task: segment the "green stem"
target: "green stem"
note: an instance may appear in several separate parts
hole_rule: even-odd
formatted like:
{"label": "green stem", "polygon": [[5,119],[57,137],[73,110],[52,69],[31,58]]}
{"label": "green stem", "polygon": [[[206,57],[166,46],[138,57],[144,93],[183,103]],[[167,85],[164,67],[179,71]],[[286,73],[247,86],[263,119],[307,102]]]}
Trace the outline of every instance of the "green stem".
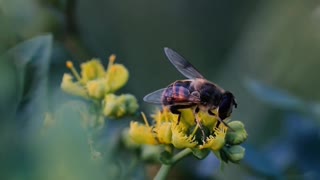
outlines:
{"label": "green stem", "polygon": [[163,164],[158,172],[155,177],[154,180],[165,180],[169,172],[174,165],[183,158],[187,156],[191,153],[192,153],[192,150],[189,148],[187,148],[183,150],[178,153],[174,156],[172,157],[171,162],[170,164]]}

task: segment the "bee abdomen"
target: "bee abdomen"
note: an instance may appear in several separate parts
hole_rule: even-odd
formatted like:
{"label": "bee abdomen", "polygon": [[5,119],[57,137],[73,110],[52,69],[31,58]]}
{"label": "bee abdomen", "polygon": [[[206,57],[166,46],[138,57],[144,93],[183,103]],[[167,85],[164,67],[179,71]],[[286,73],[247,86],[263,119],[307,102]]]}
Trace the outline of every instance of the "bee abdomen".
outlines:
{"label": "bee abdomen", "polygon": [[187,102],[190,95],[189,86],[190,83],[183,81],[176,81],[176,82],[170,85],[164,92],[162,97],[162,101],[163,105],[169,105],[182,103]]}

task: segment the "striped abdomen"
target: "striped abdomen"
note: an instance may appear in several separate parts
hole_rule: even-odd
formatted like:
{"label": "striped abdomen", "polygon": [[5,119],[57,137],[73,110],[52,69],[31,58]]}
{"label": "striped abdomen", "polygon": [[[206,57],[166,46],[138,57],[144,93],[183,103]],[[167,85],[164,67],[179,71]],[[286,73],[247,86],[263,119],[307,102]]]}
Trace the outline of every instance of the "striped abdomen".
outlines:
{"label": "striped abdomen", "polygon": [[174,105],[183,104],[192,104],[192,101],[190,101],[190,95],[193,90],[191,89],[190,91],[190,88],[191,80],[180,80],[182,81],[177,81],[168,86],[166,90],[163,93],[162,97],[162,101],[163,105],[169,105],[176,104]]}

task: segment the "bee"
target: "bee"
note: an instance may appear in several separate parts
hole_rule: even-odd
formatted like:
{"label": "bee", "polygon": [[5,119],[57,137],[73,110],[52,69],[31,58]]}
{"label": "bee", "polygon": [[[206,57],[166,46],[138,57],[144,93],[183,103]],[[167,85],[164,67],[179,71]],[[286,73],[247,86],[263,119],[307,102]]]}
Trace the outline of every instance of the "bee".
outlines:
{"label": "bee", "polygon": [[169,60],[178,71],[188,79],[178,80],[172,83],[165,88],[163,88],[146,95],[143,99],[144,101],[149,103],[160,104],[166,107],[168,107],[171,112],[178,115],[178,123],[180,122],[181,114],[182,113],[178,110],[191,108],[194,114],[196,122],[202,132],[203,138],[205,139],[205,134],[203,128],[197,115],[201,111],[207,112],[210,115],[217,117],[218,121],[217,127],[221,122],[227,126],[228,126],[223,120],[230,116],[234,107],[237,108],[237,103],[234,96],[231,92],[227,91],[220,87],[216,84],[207,80],[195,67],[184,58],[172,49],[165,47],[164,51],[166,55]]}

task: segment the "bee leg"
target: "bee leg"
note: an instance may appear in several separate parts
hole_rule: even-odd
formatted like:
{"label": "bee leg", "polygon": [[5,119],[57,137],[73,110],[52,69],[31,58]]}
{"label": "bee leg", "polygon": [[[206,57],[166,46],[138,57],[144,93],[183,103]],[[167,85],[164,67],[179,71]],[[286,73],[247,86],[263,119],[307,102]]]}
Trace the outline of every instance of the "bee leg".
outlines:
{"label": "bee leg", "polygon": [[195,114],[195,118],[196,122],[199,127],[201,131],[203,136],[202,139],[203,143],[205,143],[206,137],[203,127],[198,117],[198,113],[200,109],[198,108],[200,107],[196,107],[194,112]]}
{"label": "bee leg", "polygon": [[178,115],[177,124],[178,125],[180,121],[181,116],[181,112],[178,110],[179,109],[175,107],[177,106],[170,106],[170,110],[173,114],[177,114]]}
{"label": "bee leg", "polygon": [[230,126],[219,117],[214,113],[210,110],[208,110],[208,114],[214,116],[216,116],[218,120],[217,125],[216,123],[216,127],[220,127],[219,126],[221,122],[223,124],[231,130],[234,131]]}
{"label": "bee leg", "polygon": [[181,117],[181,111],[180,113],[179,109],[185,109],[193,107],[195,105],[190,104],[190,105],[188,104],[186,105],[173,105],[169,107],[169,109],[173,114],[177,114],[178,116],[177,125],[179,124]]}

